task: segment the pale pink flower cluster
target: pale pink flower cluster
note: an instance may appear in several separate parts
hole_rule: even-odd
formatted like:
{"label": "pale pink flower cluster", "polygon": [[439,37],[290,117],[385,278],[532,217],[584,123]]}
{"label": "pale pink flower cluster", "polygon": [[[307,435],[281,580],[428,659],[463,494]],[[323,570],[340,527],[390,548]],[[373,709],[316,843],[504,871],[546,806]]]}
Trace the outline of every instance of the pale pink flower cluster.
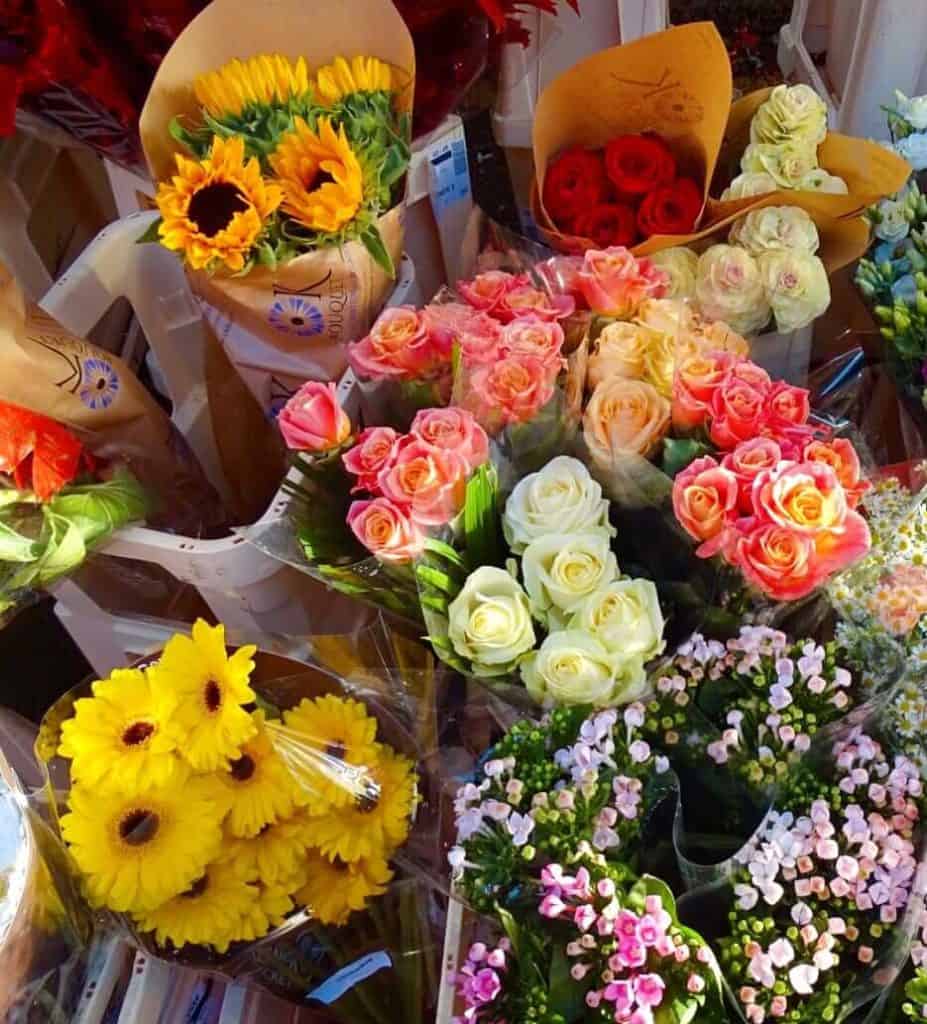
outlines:
{"label": "pale pink flower cluster", "polygon": [[899,565],[881,579],[869,599],[869,609],[887,631],[893,635],[901,637],[906,636],[913,631],[927,611],[927,567],[916,565]]}
{"label": "pale pink flower cluster", "polygon": [[492,1005],[503,990],[505,976],[511,951],[511,942],[506,938],[501,938],[491,950],[482,942],[473,943],[468,952],[466,961],[459,972],[451,977],[459,996],[466,1005],[462,1015],[452,1018],[452,1024],[475,1024],[481,1020],[490,1021],[494,1024],[506,1024]]}

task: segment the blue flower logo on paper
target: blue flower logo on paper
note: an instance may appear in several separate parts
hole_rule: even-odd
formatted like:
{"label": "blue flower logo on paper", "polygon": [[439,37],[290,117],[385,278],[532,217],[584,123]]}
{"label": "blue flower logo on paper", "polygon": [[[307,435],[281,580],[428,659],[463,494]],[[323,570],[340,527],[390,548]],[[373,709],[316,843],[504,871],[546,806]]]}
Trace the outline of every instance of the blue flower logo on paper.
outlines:
{"label": "blue flower logo on paper", "polygon": [[113,367],[106,359],[94,357],[83,360],[79,397],[81,401],[92,410],[96,410],[108,408],[114,400],[119,390],[119,378]]}
{"label": "blue flower logo on paper", "polygon": [[297,295],[276,299],[270,308],[269,322],[275,329],[301,337],[313,336],[323,332],[325,325],[324,317],[320,308]]}

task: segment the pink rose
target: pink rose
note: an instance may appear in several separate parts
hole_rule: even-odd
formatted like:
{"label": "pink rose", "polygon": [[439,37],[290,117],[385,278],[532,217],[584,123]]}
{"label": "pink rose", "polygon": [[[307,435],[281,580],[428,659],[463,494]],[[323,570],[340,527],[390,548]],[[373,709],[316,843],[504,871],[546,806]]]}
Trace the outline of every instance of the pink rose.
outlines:
{"label": "pink rose", "polygon": [[409,435],[399,440],[394,460],[380,472],[378,483],[382,494],[407,511],[411,519],[421,525],[442,525],[450,521],[462,505],[468,471],[467,462],[457,453],[436,448],[417,437]]}
{"label": "pink rose", "polygon": [[597,313],[624,318],[631,317],[646,298],[663,298],[669,283],[669,275],[657,268],[647,259],[637,260],[625,247],[614,247],[604,250],[588,250],[585,255],[583,268],[578,275],[580,288],[590,308]]}
{"label": "pink rose", "polygon": [[459,346],[464,361],[468,366],[491,362],[498,356],[498,341],[501,329],[498,322],[486,314],[460,303],[447,303],[427,305],[421,314],[434,349],[441,354],[442,358],[449,366],[454,347]]}
{"label": "pink rose", "polygon": [[345,442],[351,433],[351,422],[338,402],[336,384],[311,381],[303,385],[288,401],[279,414],[277,423],[288,448],[295,451],[323,452],[339,446]]}
{"label": "pink rose", "polygon": [[702,425],[708,418],[714,392],[719,388],[735,361],[729,352],[714,351],[708,352],[697,351],[679,360],[673,380],[673,424],[679,430],[690,430]]}
{"label": "pink rose", "polygon": [[379,497],[374,499],[355,501],[351,504],[347,517],[348,525],[358,539],[370,552],[383,561],[401,563],[409,561],[420,555],[424,548],[425,536],[417,524],[409,517],[405,511],[386,498]]}
{"label": "pink rose", "polygon": [[735,475],[721,466],[710,455],[695,460],[674,478],[672,494],[673,506],[676,518],[690,536],[702,543],[697,553],[702,557],[709,557],[720,549],[724,541],[727,529],[735,519],[738,500],[738,483]]}
{"label": "pink rose", "polygon": [[796,600],[807,595],[819,586],[827,575],[816,559],[813,539],[773,523],[753,522],[752,527],[738,538],[731,555],[731,561],[739,567],[748,581],[774,600]]}
{"label": "pink rose", "polygon": [[471,472],[487,461],[489,454],[488,436],[469,411],[453,406],[447,408],[422,410],[417,413],[410,428],[410,433],[435,448],[454,453],[462,458]]}
{"label": "pink rose", "polygon": [[492,312],[506,293],[516,287],[530,283],[528,275],[516,275],[500,270],[492,270],[477,275],[471,280],[457,283],[456,288],[467,303],[479,311]]}
{"label": "pink rose", "polygon": [[583,268],[584,260],[582,256],[574,255],[558,255],[535,265],[535,271],[541,278],[551,293],[561,293],[569,295],[575,300],[578,308],[586,309],[585,298],[582,291],[579,275]]}
{"label": "pink rose", "polygon": [[765,409],[766,391],[761,381],[749,381],[737,372],[742,368],[738,366],[731,371],[713,393],[710,410],[711,414],[710,439],[721,450],[732,450],[741,442],[759,435],[765,422]]}
{"label": "pink rose", "polygon": [[402,379],[414,379],[424,377],[433,371],[436,358],[422,315],[411,305],[384,309],[366,337],[348,346],[348,361],[357,376],[367,379],[395,378]]}
{"label": "pink rose", "polygon": [[498,303],[493,309],[493,315],[504,324],[518,318],[532,315],[547,320],[557,320],[565,318],[575,311],[575,301],[569,295],[551,295],[529,283],[524,283],[511,288],[503,294]]}
{"label": "pink rose", "polygon": [[871,486],[868,481],[863,480],[859,456],[851,442],[844,438],[838,438],[828,442],[811,439],[805,446],[801,455],[801,461],[822,462],[832,467],[845,491],[850,508],[856,508],[861,498]]}
{"label": "pink rose", "polygon": [[750,515],[752,511],[752,491],[753,483],[757,475],[764,470],[773,469],[782,459],[782,452],[779,444],[771,438],[760,436],[740,443],[733,451],[726,454],[720,464],[737,478],[739,490],[739,504],[741,512],[745,515]]}
{"label": "pink rose", "polygon": [[488,366],[478,367],[473,373],[470,381],[471,389],[480,411],[479,415],[488,421],[498,418],[504,424],[520,423],[529,420],[552,398],[558,369],[546,366],[535,358],[514,353]]}
{"label": "pink rose", "polygon": [[515,320],[505,325],[500,336],[499,346],[501,356],[522,355],[536,358],[544,365],[552,370],[555,366],[558,372],[565,364],[561,356],[564,339],[564,333],[560,324],[554,321],[546,321],[533,315]]}
{"label": "pink rose", "polygon": [[771,389],[767,397],[767,427],[773,431],[781,429],[786,431],[790,428],[806,424],[810,415],[810,392],[806,389],[797,387],[780,380]]}
{"label": "pink rose", "polygon": [[358,437],[356,443],[343,457],[343,463],[348,471],[358,477],[358,481],[352,492],[364,490],[374,492],[378,489],[378,474],[392,462],[400,436],[393,428],[380,426],[365,429]]}

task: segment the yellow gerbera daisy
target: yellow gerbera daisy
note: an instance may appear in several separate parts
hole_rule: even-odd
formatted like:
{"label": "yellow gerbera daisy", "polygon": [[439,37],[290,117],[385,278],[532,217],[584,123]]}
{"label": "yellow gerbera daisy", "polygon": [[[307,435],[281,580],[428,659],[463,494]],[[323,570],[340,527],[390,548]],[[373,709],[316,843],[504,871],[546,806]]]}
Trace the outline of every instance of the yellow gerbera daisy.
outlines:
{"label": "yellow gerbera daisy", "polygon": [[242,646],[229,657],[227,653],[224,626],[210,627],[205,621],[199,620],[193,625],[192,638],[178,633],[170,639],[157,663],[148,670],[153,689],[172,695],[177,701],[174,718],[182,731],[181,753],[197,771],[213,771],[226,768],[226,761],[238,759],[241,746],[258,732],[256,720],[241,706],[254,701],[256,695],[249,684],[256,646]]}
{"label": "yellow gerbera daisy", "polygon": [[315,95],[317,100],[327,106],[331,106],[346,96],[356,92],[391,91],[392,85],[392,76],[390,66],[374,57],[364,56],[356,56],[349,62],[345,57],[337,56],[331,64],[323,66],[316,72]]}
{"label": "yellow gerbera daisy", "polygon": [[163,246],[182,253],[194,270],[221,264],[232,271],[241,270],[249,254],[262,232],[267,218],[278,208],[284,196],[279,185],[263,181],[257,158],[244,162],[244,141],[239,136],[224,140],[216,135],[209,156],[199,161],[176,155],[178,173],[168,182],[159,183],[156,199],[162,218],[158,231]]}
{"label": "yellow gerbera daisy", "polygon": [[198,75],[194,81],[194,90],[198,103],[212,116],[218,118],[229,115],[238,115],[251,106],[284,103],[291,98],[306,94],[311,87],[308,69],[304,58],[300,57],[295,62],[280,53],[252,57],[243,61],[234,59],[216,70]]}
{"label": "yellow gerbera daisy", "polygon": [[269,724],[277,749],[308,796],[310,809],[315,813],[327,810],[328,806],[343,806],[355,800],[363,791],[367,766],[375,759],[377,751],[376,737],[377,723],[361,702],[332,695],[326,695],[313,700],[305,699],[295,708],[284,712],[285,729]]}
{"label": "yellow gerbera daisy", "polygon": [[258,887],[244,881],[228,863],[212,863],[187,889],[154,909],[137,916],[139,927],[146,932],[153,932],[159,945],[170,943],[178,950],[187,944],[210,946],[220,953],[226,952],[232,942],[238,940],[244,920],[250,915],[259,897]]}
{"label": "yellow gerbera daisy", "polygon": [[393,874],[386,861],[380,857],[364,858],[349,864],[338,858],[331,860],[315,853],[308,864],[308,880],[306,885],[294,895],[298,906],[305,906],[322,924],[343,925],[353,911],[364,909],[368,899],[383,894]]}
{"label": "yellow gerbera daisy", "polygon": [[69,812],[61,818],[61,831],[84,877],[90,903],[120,912],[143,912],[153,909],[188,888],[220,850],[222,839],[221,821],[226,807],[216,797],[216,784],[211,778],[177,778],[174,784],[133,795],[75,786],[69,794]]}
{"label": "yellow gerbera daisy", "polygon": [[149,786],[165,786],[184,765],[177,755],[178,731],[170,716],[175,702],[171,694],[153,691],[146,673],[137,669],[115,669],[108,679],[93,682],[93,697],[78,699],[74,706],[74,716],[63,723],[59,755],[71,759],[71,780],[91,788],[102,784],[128,792],[135,792]]}
{"label": "yellow gerbera daisy", "polygon": [[304,871],[309,843],[306,818],[300,816],[266,826],[253,838],[227,838],[220,858],[232,863],[241,876],[249,881],[260,881],[265,884],[297,887]]}
{"label": "yellow gerbera daisy", "polygon": [[318,133],[314,132],[301,117],[294,119],[294,131],[282,136],[276,149],[269,160],[284,192],[283,210],[296,221],[312,230],[335,233],[355,218],[363,200],[363,176],[359,162],[346,137],[343,126],[336,131],[327,117],[318,120]]}
{"label": "yellow gerbera daisy", "polygon": [[257,884],[258,894],[245,917],[241,919],[235,935],[235,940],[252,941],[262,938],[273,928],[280,926],[294,909],[295,905],[286,886],[266,886]]}
{"label": "yellow gerbera daisy", "polygon": [[297,804],[306,804],[308,796],[276,751],[264,724],[264,713],[259,711],[252,716],[258,728],[255,736],[242,745],[239,756],[228,763],[227,769],[218,775],[231,800],[229,817],[227,823],[228,830],[236,837],[253,837],[266,825],[291,816]]}
{"label": "yellow gerbera daisy", "polygon": [[385,746],[380,746],[375,759],[369,766],[366,790],[351,804],[311,819],[309,825],[310,843],[330,858],[338,857],[349,863],[372,856],[387,856],[405,841],[408,834],[415,796],[416,778],[411,761]]}

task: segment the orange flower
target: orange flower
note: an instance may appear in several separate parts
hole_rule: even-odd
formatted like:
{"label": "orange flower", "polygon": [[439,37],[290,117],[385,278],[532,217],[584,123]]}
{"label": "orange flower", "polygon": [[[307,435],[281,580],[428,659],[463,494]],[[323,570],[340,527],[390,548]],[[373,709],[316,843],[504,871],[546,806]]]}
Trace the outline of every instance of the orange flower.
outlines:
{"label": "orange flower", "polygon": [[49,500],[78,474],[82,462],[89,464],[90,458],[84,451],[81,442],[66,428],[49,418],[14,405],[0,402],[0,472],[11,474],[18,489],[32,489],[41,502]]}

